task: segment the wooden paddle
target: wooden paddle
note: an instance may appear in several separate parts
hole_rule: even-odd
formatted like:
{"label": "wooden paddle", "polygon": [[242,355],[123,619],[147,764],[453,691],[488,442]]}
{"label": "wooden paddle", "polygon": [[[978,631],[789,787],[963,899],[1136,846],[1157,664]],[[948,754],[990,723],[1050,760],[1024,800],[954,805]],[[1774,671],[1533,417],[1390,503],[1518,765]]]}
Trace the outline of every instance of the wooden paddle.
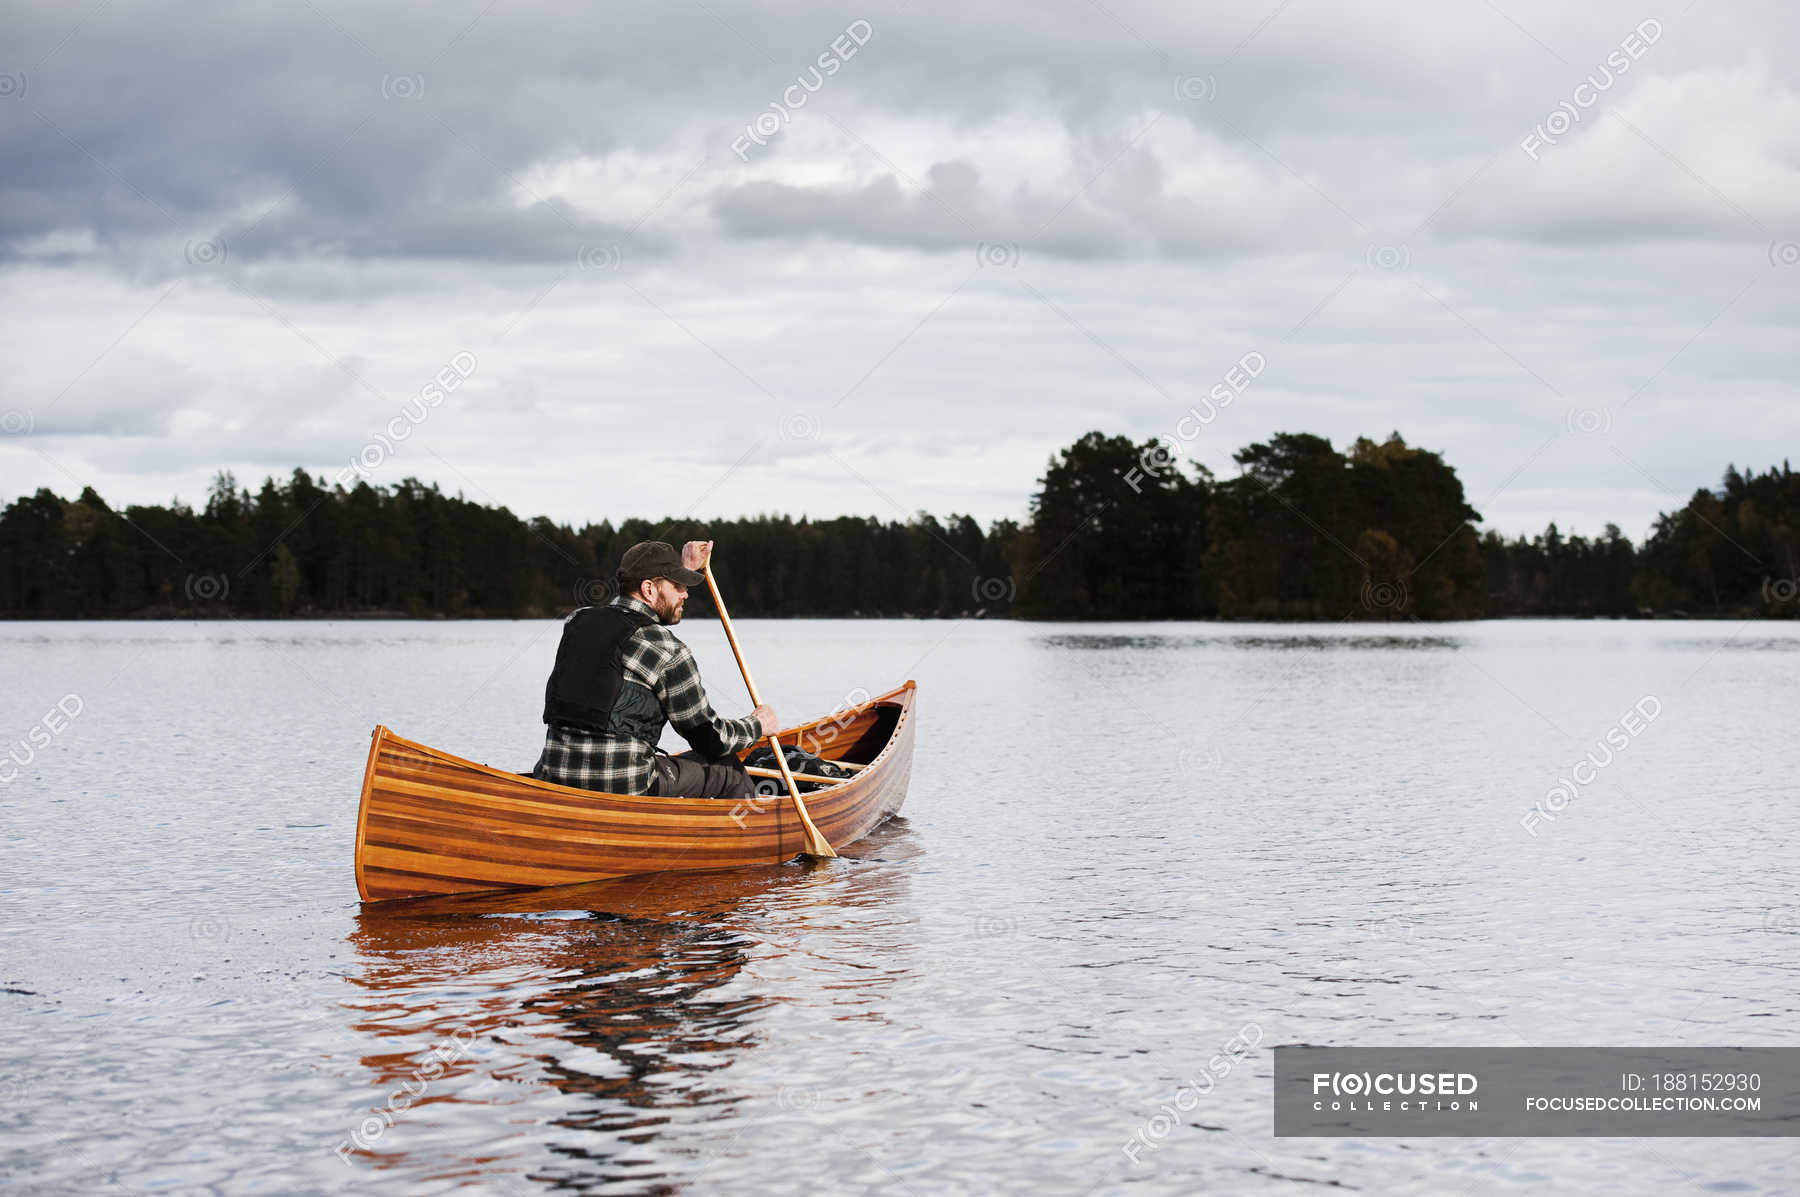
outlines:
{"label": "wooden paddle", "polygon": [[[834,858],[838,855],[811,820],[793,775],[785,759],[777,732],[768,736],[781,775],[785,781],[804,832],[808,854],[824,858]],[[708,560],[702,566],[711,596],[719,615],[726,635],[746,684],[753,706],[762,706],[759,693],[746,663]]]}

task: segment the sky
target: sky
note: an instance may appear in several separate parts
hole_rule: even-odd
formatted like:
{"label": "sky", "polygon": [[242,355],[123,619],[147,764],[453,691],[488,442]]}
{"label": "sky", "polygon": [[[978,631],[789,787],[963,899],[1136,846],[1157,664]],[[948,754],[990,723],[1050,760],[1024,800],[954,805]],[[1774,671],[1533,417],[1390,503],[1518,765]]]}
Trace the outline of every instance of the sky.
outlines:
{"label": "sky", "polygon": [[1091,429],[1148,439],[1228,477],[1234,450],[1282,431],[1406,440],[1445,455],[1490,529],[1597,533],[1611,521],[1635,539],[1726,469],[1776,466],[1800,444],[1800,67],[1800,8],[1780,3],[1666,5],[1278,0],[1195,9],[1113,0],[1007,4],[656,4],[101,3],[0,6],[0,498],[92,485],[113,504],[201,501],[218,469],[251,486],[294,469],[385,485],[409,476],[558,522],[746,514],[1022,517],[1049,457]]}

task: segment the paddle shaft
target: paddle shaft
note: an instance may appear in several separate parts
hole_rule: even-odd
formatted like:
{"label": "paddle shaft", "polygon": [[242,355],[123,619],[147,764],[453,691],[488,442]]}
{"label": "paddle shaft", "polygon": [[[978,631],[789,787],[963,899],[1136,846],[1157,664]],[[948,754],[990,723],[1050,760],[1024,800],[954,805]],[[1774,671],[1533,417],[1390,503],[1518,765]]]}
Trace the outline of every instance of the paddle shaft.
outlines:
{"label": "paddle shaft", "polygon": [[[805,836],[808,854],[828,858],[838,855],[813,823],[798,789],[798,785],[786,761],[777,733],[771,733],[769,738],[780,774],[786,783]],[[762,707],[762,701],[737,639],[734,628],[708,561],[702,567],[709,590],[735,658],[746,684],[753,706]]]}

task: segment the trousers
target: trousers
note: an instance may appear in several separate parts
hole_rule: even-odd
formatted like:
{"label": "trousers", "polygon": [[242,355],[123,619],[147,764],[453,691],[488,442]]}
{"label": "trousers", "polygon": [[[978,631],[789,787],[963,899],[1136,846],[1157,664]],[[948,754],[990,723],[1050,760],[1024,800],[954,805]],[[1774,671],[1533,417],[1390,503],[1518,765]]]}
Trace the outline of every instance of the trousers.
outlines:
{"label": "trousers", "polygon": [[738,800],[750,799],[754,792],[753,784],[742,763],[734,757],[707,758],[694,750],[675,755],[658,754],[655,760],[655,780],[651,793],[656,796]]}

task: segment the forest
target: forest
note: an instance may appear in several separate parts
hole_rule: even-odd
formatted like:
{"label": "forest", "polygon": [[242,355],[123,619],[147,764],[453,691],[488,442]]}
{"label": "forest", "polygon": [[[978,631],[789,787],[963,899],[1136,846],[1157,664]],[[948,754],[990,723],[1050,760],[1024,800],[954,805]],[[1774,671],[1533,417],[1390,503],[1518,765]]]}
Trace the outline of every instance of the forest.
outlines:
{"label": "forest", "polygon": [[[720,579],[735,614],[770,617],[1003,617],[1062,620],[1455,620],[1490,617],[1795,617],[1800,610],[1800,481],[1785,463],[1760,474],[1728,467],[1718,490],[1697,489],[1681,510],[1662,514],[1641,546],[1610,524],[1594,539],[1549,528],[1532,538],[1483,533],[1453,468],[1437,453],[1408,445],[1398,433],[1337,449],[1321,436],[1284,432],[1233,454],[1241,472],[1226,479],[1173,455],[1166,444],[1091,432],[1051,457],[1022,522],[920,513],[905,521],[848,516],[817,520],[776,515],[710,521],[609,518],[577,528],[466,500],[409,477],[391,485],[330,485],[300,468],[251,492],[226,471],[215,476],[204,505],[112,507],[90,487],[68,500],[44,488],[10,503],[0,517],[0,618],[549,617],[611,597],[622,550],[641,539],[720,541]],[[690,616],[711,611],[702,593],[690,599]]]}

